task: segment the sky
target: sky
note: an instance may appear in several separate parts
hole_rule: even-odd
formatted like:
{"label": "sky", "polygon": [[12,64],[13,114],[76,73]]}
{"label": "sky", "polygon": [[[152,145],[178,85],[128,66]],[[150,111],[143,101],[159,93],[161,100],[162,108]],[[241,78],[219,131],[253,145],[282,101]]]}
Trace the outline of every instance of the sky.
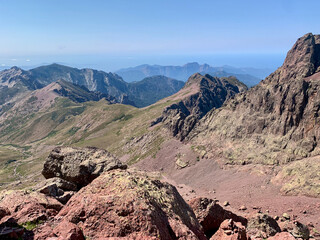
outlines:
{"label": "sky", "polygon": [[24,66],[29,67],[56,62],[78,67],[91,67],[109,71],[113,71],[119,68],[145,64],[178,65],[190,62],[208,63],[212,65],[229,65],[244,67],[274,68],[281,65],[286,53],[298,38],[308,32],[319,33],[320,27],[320,0],[270,0],[266,1],[248,0],[111,0],[0,0],[0,19],[1,23],[0,34],[0,66]]}

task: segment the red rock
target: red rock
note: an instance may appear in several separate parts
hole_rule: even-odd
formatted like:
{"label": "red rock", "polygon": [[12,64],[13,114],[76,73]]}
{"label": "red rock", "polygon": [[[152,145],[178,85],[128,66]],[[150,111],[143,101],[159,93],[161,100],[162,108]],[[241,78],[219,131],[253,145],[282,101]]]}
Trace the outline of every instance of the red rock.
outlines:
{"label": "red rock", "polygon": [[295,240],[295,239],[290,233],[286,232],[280,232],[282,233],[277,233],[275,236],[267,238],[269,239],[267,240]]}
{"label": "red rock", "polygon": [[7,220],[9,217],[15,219],[16,223],[22,224],[28,222],[37,222],[41,220],[45,220],[58,213],[58,210],[62,209],[62,204],[55,199],[47,196],[43,194],[36,192],[29,194],[23,191],[15,191],[4,196],[0,203],[0,207],[8,209],[12,214],[1,219],[0,223]]}
{"label": "red rock", "polygon": [[54,228],[54,234],[60,238],[62,240],[83,240],[85,239],[82,232],[78,226],[68,221],[65,220],[61,222]]}
{"label": "red rock", "polygon": [[[76,225],[82,230],[83,235],[91,239],[110,239],[119,237],[123,237],[129,239],[164,239],[168,240],[173,239],[206,239],[201,226],[197,220],[192,210],[185,202],[173,186],[147,177],[146,173],[123,171],[125,170],[114,170],[105,173],[96,179],[73,196],[55,218],[54,222],[61,226],[68,225],[61,222],[67,222]],[[43,233],[44,227],[38,231]],[[58,233],[51,230],[55,235]],[[48,235],[52,234],[48,231]]]}
{"label": "red rock", "polygon": [[238,222],[235,222],[231,219],[229,219],[222,222],[219,229],[210,239],[211,240],[246,240],[251,239],[247,236],[246,229],[242,224]]}
{"label": "red rock", "polygon": [[206,235],[209,237],[215,232],[219,229],[220,224],[227,219],[231,219],[236,222],[240,222],[244,225],[246,225],[248,220],[243,217],[237,215],[223,208],[213,200],[212,199],[202,198],[195,198],[190,201],[189,204],[193,210],[200,224],[201,224]]}

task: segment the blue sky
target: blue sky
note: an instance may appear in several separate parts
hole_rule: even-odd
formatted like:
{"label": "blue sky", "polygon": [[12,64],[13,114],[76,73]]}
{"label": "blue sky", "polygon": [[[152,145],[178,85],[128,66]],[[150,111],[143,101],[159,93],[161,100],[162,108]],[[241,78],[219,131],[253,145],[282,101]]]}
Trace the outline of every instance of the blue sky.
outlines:
{"label": "blue sky", "polygon": [[[156,64],[181,64],[185,61],[213,61],[213,56],[225,56],[219,60],[222,65],[232,63],[233,56],[248,56],[251,61],[239,60],[238,66],[242,63],[254,65],[254,56],[274,56],[274,65],[278,65],[297,38],[308,32],[319,33],[320,25],[320,0],[271,0],[267,1],[249,0],[236,1],[226,0],[192,0],[90,0],[85,1],[79,0],[0,0],[1,23],[0,34],[0,64],[9,65],[36,65],[41,63],[60,62],[78,66],[86,65],[91,66],[95,65],[106,70],[113,70],[118,67],[145,63]],[[258,64],[270,67],[273,60],[271,62]]]}

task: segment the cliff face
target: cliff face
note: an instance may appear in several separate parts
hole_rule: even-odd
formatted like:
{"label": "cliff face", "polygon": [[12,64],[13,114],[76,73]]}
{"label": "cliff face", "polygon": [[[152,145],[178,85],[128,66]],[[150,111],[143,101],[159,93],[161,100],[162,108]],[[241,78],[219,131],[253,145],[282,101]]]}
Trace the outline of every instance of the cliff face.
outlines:
{"label": "cliff face", "polygon": [[161,122],[171,131],[173,135],[182,140],[185,138],[195,125],[199,119],[200,119],[213,108],[218,108],[222,106],[225,101],[241,91],[246,90],[246,86],[234,78],[221,78],[213,77],[207,74],[204,76],[198,73],[190,77],[182,90],[176,94],[182,96],[181,100],[177,103],[175,103],[165,108],[161,116],[157,120],[152,123],[152,125]]}
{"label": "cliff face", "polygon": [[258,85],[228,101],[225,106],[217,110],[210,111],[199,123],[191,134],[189,138],[202,144],[214,146],[227,158],[229,163],[261,162],[270,164],[287,162],[299,158],[319,154],[318,144],[320,133],[319,129],[320,123],[318,118],[320,107],[320,81],[319,69],[320,63],[319,36],[309,33],[298,39],[294,46],[288,53],[283,65]]}

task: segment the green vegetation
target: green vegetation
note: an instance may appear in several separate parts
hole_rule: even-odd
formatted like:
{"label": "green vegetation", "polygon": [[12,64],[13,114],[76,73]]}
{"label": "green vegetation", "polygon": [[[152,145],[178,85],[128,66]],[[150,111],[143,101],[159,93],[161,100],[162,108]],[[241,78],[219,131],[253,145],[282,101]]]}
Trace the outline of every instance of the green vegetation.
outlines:
{"label": "green vegetation", "polygon": [[278,181],[284,183],[281,189],[286,194],[296,195],[301,193],[308,196],[316,197],[320,197],[320,160],[318,159],[308,158],[310,159],[305,159],[294,162],[286,166],[284,166],[280,174],[276,177]]}
{"label": "green vegetation", "polygon": [[[0,141],[5,144],[0,146],[0,163],[3,167],[0,170],[0,182],[8,183],[22,179],[25,179],[24,183],[17,186],[15,188],[27,187],[33,184],[35,180],[41,178],[41,169],[45,158],[54,145],[67,145],[83,147],[88,146],[92,146],[106,149],[118,157],[128,155],[129,165],[147,157],[155,157],[165,139],[162,133],[161,125],[150,128],[150,123],[160,115],[165,107],[175,102],[169,99],[148,107],[141,109],[128,105],[116,104],[110,104],[105,100],[94,102],[75,103],[66,98],[57,98],[51,106],[43,111],[39,111],[35,109],[22,110],[16,109],[11,111],[5,123],[6,127],[1,129],[0,134]],[[40,149],[48,149],[39,155],[34,149]],[[0,190],[6,187],[1,185]]]}
{"label": "green vegetation", "polygon": [[72,136],[73,135],[81,128],[78,127],[73,127],[69,129],[67,133]]}
{"label": "green vegetation", "polygon": [[0,146],[0,165],[4,165],[7,166],[16,161],[22,158],[23,158],[23,153],[16,149],[11,148],[8,146]]}
{"label": "green vegetation", "polygon": [[34,229],[40,224],[44,221],[40,220],[38,221],[27,222],[20,225],[22,226],[22,227],[29,231],[33,230]]}
{"label": "green vegetation", "polygon": [[39,99],[35,96],[31,96],[27,101],[27,103],[31,103],[36,101],[37,100]]}

